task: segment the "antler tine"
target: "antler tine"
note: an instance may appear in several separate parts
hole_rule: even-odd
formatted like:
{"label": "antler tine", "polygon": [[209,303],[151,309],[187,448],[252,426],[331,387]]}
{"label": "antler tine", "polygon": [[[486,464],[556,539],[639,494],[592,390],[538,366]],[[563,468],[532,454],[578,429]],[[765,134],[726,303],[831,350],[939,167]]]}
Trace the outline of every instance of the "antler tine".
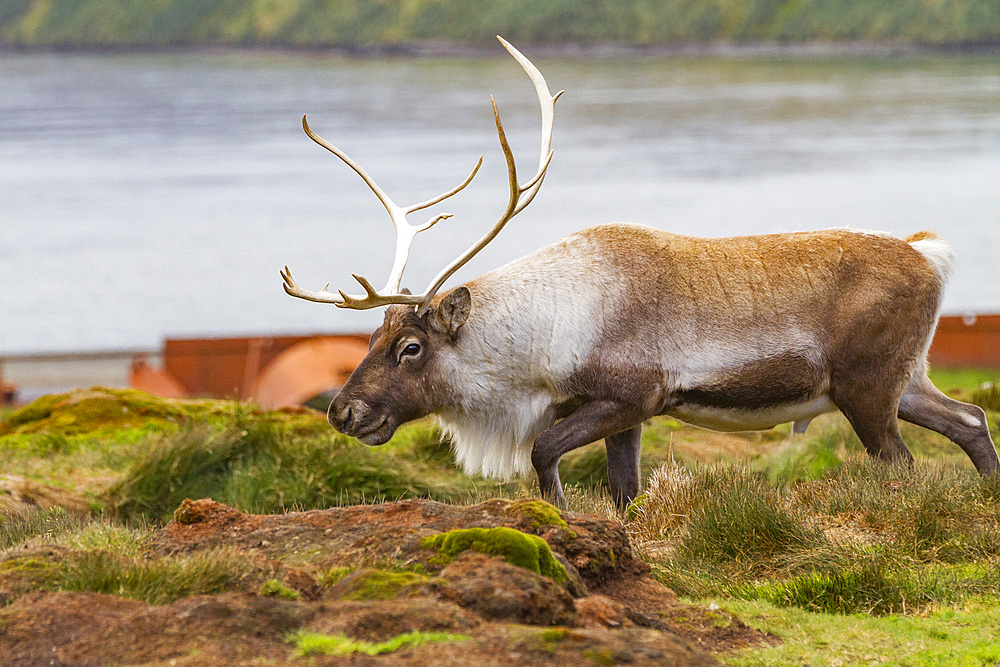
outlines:
{"label": "antler tine", "polygon": [[500,145],[507,163],[510,192],[507,208],[488,233],[439,273],[425,291],[418,313],[426,311],[434,295],[449,278],[494,239],[508,222],[529,204],[537,193],[552,158],[551,142],[554,120],[554,104],[564,91],[560,91],[554,96],[550,93],[546,82],[538,69],[514,47],[501,37],[496,37],[528,75],[534,85],[541,109],[542,123],[541,142],[538,171],[524,186],[518,185],[515,160],[504,132],[497,105],[493,101],[493,107]]}
{"label": "antler tine", "polygon": [[329,284],[319,291],[312,291],[301,288],[293,279],[289,269],[286,265],[280,273],[283,280],[283,288],[285,292],[291,296],[315,302],[324,303],[331,303],[339,305],[344,303],[344,299],[326,290]]}
{"label": "antler tine", "polygon": [[367,173],[364,169],[338,148],[324,139],[313,131],[308,124],[306,115],[303,115],[302,120],[303,129],[309,138],[338,157],[360,176],[373,192],[386,209],[391,217],[395,211],[400,209]]}
{"label": "antler tine", "polygon": [[526,197],[519,202],[514,216],[530,204],[539,189],[546,173],[548,165],[552,158],[551,147],[552,132],[554,123],[554,104],[565,91],[561,90],[554,95],[550,94],[547,84],[543,76],[536,66],[507,41],[498,35],[497,38],[501,44],[521,66],[534,84],[539,100],[542,122],[541,143],[538,170],[533,178],[522,187],[522,193],[527,193]]}
{"label": "antler tine", "polygon": [[479,156],[477,163],[472,171],[466,179],[460,184],[451,190],[437,197],[411,206],[404,209],[406,214],[425,209],[438,203],[456,194],[466,187],[473,179],[478,172],[483,162],[483,156]]}

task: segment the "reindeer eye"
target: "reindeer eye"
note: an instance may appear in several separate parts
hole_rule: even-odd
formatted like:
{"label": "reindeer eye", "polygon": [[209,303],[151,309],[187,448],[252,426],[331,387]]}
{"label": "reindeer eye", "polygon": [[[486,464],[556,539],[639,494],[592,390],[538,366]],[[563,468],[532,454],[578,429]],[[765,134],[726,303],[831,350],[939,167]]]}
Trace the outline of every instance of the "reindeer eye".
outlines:
{"label": "reindeer eye", "polygon": [[417,343],[410,343],[403,348],[400,353],[400,357],[409,356],[414,356],[420,353],[422,347]]}

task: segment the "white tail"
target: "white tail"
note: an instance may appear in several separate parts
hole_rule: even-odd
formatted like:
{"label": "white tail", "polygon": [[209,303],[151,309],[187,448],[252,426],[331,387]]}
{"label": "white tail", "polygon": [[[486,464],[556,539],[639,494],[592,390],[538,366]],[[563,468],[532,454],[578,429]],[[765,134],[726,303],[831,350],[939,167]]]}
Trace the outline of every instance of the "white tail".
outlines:
{"label": "white tail", "polygon": [[921,232],[910,236],[905,239],[909,244],[929,261],[934,268],[940,280],[945,283],[951,272],[955,258],[954,250],[945,239],[931,232]]}

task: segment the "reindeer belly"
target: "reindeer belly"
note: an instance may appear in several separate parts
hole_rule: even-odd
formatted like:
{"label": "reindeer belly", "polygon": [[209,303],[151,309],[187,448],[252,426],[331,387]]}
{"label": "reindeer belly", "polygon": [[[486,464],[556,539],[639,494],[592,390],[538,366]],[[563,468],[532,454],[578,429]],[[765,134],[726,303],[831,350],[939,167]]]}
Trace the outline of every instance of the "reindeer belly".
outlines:
{"label": "reindeer belly", "polygon": [[828,395],[829,379],[823,368],[803,352],[785,351],[752,361],[717,369],[692,373],[681,372],[675,375],[675,388],[664,413],[692,424],[715,430],[731,431],[767,429],[781,423],[809,420],[817,415],[837,409]]}
{"label": "reindeer belly", "polygon": [[766,430],[782,423],[808,420],[820,414],[833,411],[837,409],[826,393],[815,398],[797,403],[790,403],[760,408],[755,410],[736,408],[725,408],[708,406],[695,403],[681,403],[671,407],[664,414],[694,425],[718,431]]}

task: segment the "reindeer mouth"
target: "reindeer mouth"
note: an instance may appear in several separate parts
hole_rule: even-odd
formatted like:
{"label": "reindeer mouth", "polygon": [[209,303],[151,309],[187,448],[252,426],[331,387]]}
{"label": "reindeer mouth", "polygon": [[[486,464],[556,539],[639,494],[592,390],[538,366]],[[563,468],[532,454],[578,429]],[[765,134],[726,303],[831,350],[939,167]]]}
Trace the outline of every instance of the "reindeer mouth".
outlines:
{"label": "reindeer mouth", "polygon": [[370,446],[377,446],[382,445],[390,440],[396,429],[390,422],[388,415],[384,415],[375,425],[371,427],[354,434],[355,438],[364,444]]}

